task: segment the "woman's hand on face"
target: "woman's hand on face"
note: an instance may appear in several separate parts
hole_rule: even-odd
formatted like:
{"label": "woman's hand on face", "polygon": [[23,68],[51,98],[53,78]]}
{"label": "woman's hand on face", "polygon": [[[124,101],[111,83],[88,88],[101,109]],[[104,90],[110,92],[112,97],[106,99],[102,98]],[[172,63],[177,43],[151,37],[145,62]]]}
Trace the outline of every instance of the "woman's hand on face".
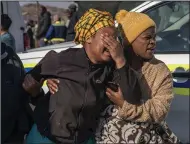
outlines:
{"label": "woman's hand on face", "polygon": [[47,85],[51,94],[53,94],[57,92],[58,91],[58,87],[59,81],[58,79],[48,79],[47,81]]}
{"label": "woman's hand on face", "polygon": [[121,108],[122,108],[124,101],[123,95],[121,90],[119,86],[118,91],[119,92],[115,92],[109,88],[106,89],[106,94],[108,97],[113,103]]}
{"label": "woman's hand on face", "polygon": [[27,92],[33,97],[39,96],[37,95],[39,94],[44,81],[44,79],[41,79],[40,82],[38,82],[29,74],[27,74],[24,79],[23,84],[22,82],[22,86],[26,92]]}
{"label": "woman's hand on face", "polygon": [[101,37],[102,40],[104,45],[109,51],[113,60],[115,61],[116,65],[116,66],[118,69],[123,67],[125,65],[126,61],[124,55],[124,51],[122,46],[121,45],[116,39],[111,36],[110,36],[106,33],[107,34],[102,34]]}

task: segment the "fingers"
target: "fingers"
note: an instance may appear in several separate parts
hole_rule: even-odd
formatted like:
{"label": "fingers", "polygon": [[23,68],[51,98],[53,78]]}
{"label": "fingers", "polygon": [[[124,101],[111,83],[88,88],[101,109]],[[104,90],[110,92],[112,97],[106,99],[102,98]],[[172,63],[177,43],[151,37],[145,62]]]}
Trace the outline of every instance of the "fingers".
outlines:
{"label": "fingers", "polygon": [[26,86],[26,82],[25,81],[22,83],[22,87],[26,90],[27,90]]}
{"label": "fingers", "polygon": [[118,87],[118,94],[121,95],[122,95],[122,91],[120,87]]}
{"label": "fingers", "polygon": [[57,88],[50,84],[51,85],[48,85],[49,90],[51,94],[55,94],[58,90],[58,88]]}
{"label": "fingers", "polygon": [[122,94],[121,88],[119,86],[118,88],[118,92],[116,92],[112,90],[109,88],[106,89],[106,94],[110,97],[115,97],[122,98],[123,95]]}
{"label": "fingers", "polygon": [[123,107],[124,100],[123,97],[120,87],[119,90],[120,91],[116,92],[113,91],[109,88],[107,88],[106,91],[106,93],[108,97],[113,103],[121,108]]}
{"label": "fingers", "polygon": [[103,40],[110,44],[115,44],[116,42],[116,41],[113,37],[109,36],[105,36]]}
{"label": "fingers", "polygon": [[49,89],[52,94],[56,93],[58,90],[58,88],[51,84],[47,84],[47,85]]}
{"label": "fingers", "polygon": [[35,84],[35,80],[33,78],[30,74],[27,74],[25,77],[22,85],[25,90],[27,90],[31,87],[30,86]]}
{"label": "fingers", "polygon": [[57,85],[59,84],[59,80],[57,79],[48,79],[47,82],[47,84],[51,85],[57,89],[58,89],[58,86]]}
{"label": "fingers", "polygon": [[107,36],[101,35],[101,38],[105,47],[109,49],[113,49],[115,46],[115,44],[113,38],[112,38],[109,36]]}
{"label": "fingers", "polygon": [[48,79],[47,81],[47,85],[51,94],[53,94],[57,92],[58,90],[58,86],[57,85],[59,84],[59,80],[55,79]]}
{"label": "fingers", "polygon": [[101,34],[101,38],[104,40],[105,40],[110,43],[112,44],[113,43],[117,42],[117,39],[115,37],[111,36],[109,36],[106,32],[105,34]]}
{"label": "fingers", "polygon": [[[31,75],[32,74],[27,74],[26,77],[25,77],[28,84],[37,84],[35,85],[40,84],[39,82],[34,79]],[[42,79],[41,78],[41,80],[42,80]]]}
{"label": "fingers", "polygon": [[108,88],[106,90],[106,94],[111,101],[116,104],[118,100],[119,99],[115,96],[115,92]]}
{"label": "fingers", "polygon": [[109,88],[106,89],[106,94],[107,94],[112,97],[115,97],[117,94],[117,92],[115,92]]}
{"label": "fingers", "polygon": [[106,94],[111,101],[114,102],[114,98],[116,98],[111,95],[113,94],[111,94],[107,91],[106,90]]}
{"label": "fingers", "polygon": [[57,79],[52,79],[52,83],[53,82],[57,84],[59,84],[59,80]]}
{"label": "fingers", "polygon": [[59,84],[59,80],[57,79],[48,79],[47,81],[52,84],[57,84],[55,85]]}
{"label": "fingers", "polygon": [[104,47],[110,50],[111,48],[109,44],[103,40],[102,42],[103,42]]}

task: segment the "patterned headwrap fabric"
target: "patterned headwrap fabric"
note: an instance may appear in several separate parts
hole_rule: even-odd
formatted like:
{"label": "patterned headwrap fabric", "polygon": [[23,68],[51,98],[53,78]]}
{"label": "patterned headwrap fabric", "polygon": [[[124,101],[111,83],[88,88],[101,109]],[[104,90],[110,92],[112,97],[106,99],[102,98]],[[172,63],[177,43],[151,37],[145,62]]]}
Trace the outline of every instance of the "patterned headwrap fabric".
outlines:
{"label": "patterned headwrap fabric", "polygon": [[108,12],[99,11],[95,9],[89,9],[79,20],[76,24],[75,27],[76,36],[75,37],[75,43],[78,44],[84,44],[88,38],[92,37],[98,30],[105,27],[114,26],[114,20],[110,13]]}

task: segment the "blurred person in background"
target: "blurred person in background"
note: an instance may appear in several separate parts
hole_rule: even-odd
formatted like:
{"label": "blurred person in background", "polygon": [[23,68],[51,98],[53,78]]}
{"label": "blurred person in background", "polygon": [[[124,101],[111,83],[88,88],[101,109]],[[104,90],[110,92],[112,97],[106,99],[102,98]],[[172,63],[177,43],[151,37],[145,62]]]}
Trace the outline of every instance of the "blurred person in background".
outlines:
{"label": "blurred person in background", "polygon": [[38,46],[38,42],[36,37],[37,37],[38,24],[36,20],[34,23],[34,27],[32,28],[33,34],[33,38],[35,42],[35,48],[39,47]]}
{"label": "blurred person in background", "polygon": [[33,20],[29,20],[27,24],[26,31],[29,38],[30,44],[30,48],[34,48],[35,47],[34,38],[33,28],[34,26],[34,21]]}
{"label": "blurred person in background", "polygon": [[75,25],[79,19],[77,11],[77,6],[74,4],[72,4],[68,7],[69,11],[68,15],[69,21],[67,32],[66,41],[73,41],[75,37],[75,33],[74,29]]}
{"label": "blurred person in background", "polygon": [[15,51],[16,51],[15,40],[11,33],[10,34],[9,29],[12,23],[12,21],[8,15],[6,14],[2,14],[1,17],[1,42],[5,43],[8,47],[9,45],[9,48],[11,48]]}
{"label": "blurred person in background", "polygon": [[65,14],[66,18],[65,22],[65,26],[68,28],[70,21],[71,13],[69,9],[66,9]]}
{"label": "blurred person in background", "polygon": [[47,33],[44,39],[45,43],[48,44],[56,44],[64,42],[66,37],[67,28],[64,24],[64,22],[63,24],[59,15],[54,15],[53,19],[53,23],[49,28]]}
{"label": "blurred person in background", "polygon": [[38,41],[39,39],[39,46],[41,47],[45,46],[44,39],[45,36],[51,24],[51,16],[50,12],[48,12],[45,6],[41,6],[41,12],[39,20],[38,28],[36,37],[37,39]]}

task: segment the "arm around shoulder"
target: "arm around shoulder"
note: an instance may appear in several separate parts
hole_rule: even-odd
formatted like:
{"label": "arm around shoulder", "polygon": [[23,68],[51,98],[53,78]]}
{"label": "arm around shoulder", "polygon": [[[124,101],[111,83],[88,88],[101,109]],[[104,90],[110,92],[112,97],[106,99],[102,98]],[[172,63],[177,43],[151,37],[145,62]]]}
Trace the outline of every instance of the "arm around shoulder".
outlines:
{"label": "arm around shoulder", "polygon": [[142,101],[141,104],[137,105],[128,103],[127,101],[124,102],[123,107],[119,109],[119,116],[123,118],[123,119],[130,120],[138,122],[160,122],[164,120],[167,115],[169,111],[172,100],[174,96],[173,95],[173,81],[172,76],[165,64],[161,64],[155,76],[154,85],[154,87],[156,87],[155,91],[151,92],[153,93],[151,98],[146,101]]}

